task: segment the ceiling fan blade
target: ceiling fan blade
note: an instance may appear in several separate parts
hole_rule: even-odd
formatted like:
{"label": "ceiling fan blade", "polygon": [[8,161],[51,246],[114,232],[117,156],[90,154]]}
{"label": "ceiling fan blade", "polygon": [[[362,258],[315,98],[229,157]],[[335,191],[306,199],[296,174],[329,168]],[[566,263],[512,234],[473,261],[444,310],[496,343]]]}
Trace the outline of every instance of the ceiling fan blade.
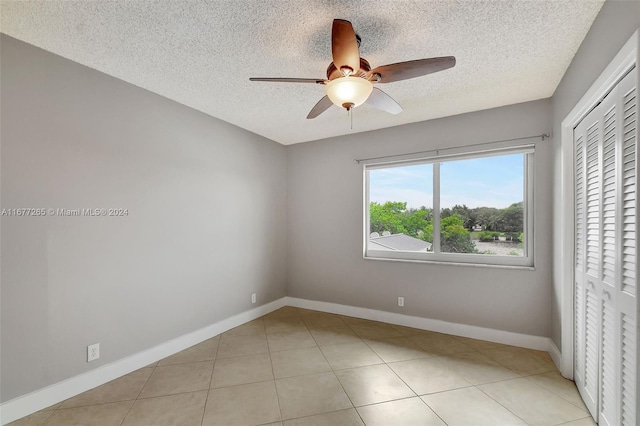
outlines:
{"label": "ceiling fan blade", "polygon": [[[370,78],[376,74],[380,75],[379,83],[387,83],[409,79],[441,71],[455,66],[456,62],[455,57],[449,56],[447,57],[442,57],[422,59],[403,62],[380,66],[368,72],[366,77]],[[376,82],[375,78],[371,80]]]}
{"label": "ceiling fan blade", "polygon": [[337,69],[340,70],[346,67],[351,69],[353,73],[357,72],[360,67],[360,60],[358,44],[355,32],[352,25],[349,21],[334,18],[332,30],[332,52],[333,62]]}
{"label": "ceiling fan blade", "polygon": [[332,102],[326,95],[312,108],[307,117],[307,119],[311,119],[315,118],[325,111],[334,104]]}
{"label": "ceiling fan blade", "polygon": [[378,109],[386,112],[395,115],[403,111],[402,107],[391,97],[387,94],[378,88],[374,87],[372,92],[366,102],[371,105]]}
{"label": "ceiling fan blade", "polygon": [[250,81],[278,82],[299,83],[307,83],[324,84],[327,82],[323,79],[299,78],[250,78]]}

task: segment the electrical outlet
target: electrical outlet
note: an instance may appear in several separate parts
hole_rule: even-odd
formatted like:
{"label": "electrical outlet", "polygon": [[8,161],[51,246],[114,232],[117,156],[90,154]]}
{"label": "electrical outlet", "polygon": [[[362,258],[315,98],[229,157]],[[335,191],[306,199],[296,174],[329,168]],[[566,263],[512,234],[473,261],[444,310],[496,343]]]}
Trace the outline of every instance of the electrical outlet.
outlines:
{"label": "electrical outlet", "polygon": [[251,303],[254,304],[256,303],[257,299],[256,293],[253,293],[251,296]]}
{"label": "electrical outlet", "polygon": [[98,343],[90,345],[87,348],[87,362],[90,362],[99,359],[100,355],[100,345],[101,344]]}
{"label": "electrical outlet", "polygon": [[404,307],[404,297],[398,297],[398,306],[400,307]]}

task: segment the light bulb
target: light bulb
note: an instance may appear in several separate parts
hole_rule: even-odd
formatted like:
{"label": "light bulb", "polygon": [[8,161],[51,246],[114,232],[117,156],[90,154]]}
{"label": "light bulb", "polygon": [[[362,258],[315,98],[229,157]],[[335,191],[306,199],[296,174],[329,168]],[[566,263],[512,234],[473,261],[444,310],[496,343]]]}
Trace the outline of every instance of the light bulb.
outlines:
{"label": "light bulb", "polygon": [[373,84],[369,81],[360,77],[342,77],[329,81],[326,85],[326,92],[328,97],[335,105],[349,109],[363,104],[369,97],[373,89]]}

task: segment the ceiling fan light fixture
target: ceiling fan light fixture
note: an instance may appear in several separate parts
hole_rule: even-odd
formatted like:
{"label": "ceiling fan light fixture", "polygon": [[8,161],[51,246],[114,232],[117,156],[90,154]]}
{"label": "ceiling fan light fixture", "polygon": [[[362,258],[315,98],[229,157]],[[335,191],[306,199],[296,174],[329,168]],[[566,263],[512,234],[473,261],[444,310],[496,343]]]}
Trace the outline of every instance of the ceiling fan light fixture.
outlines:
{"label": "ceiling fan light fixture", "polygon": [[322,97],[307,115],[307,119],[313,119],[327,110],[334,104],[349,111],[365,102],[378,109],[391,114],[397,114],[403,111],[399,104],[387,94],[381,90],[372,86],[376,83],[388,83],[410,79],[445,70],[455,66],[456,61],[454,56],[418,59],[379,66],[372,69],[368,61],[359,55],[360,37],[355,33],[351,22],[341,19],[333,19],[331,38],[332,60],[326,71],[326,78],[250,78],[251,81],[283,82],[290,83],[311,83],[325,86],[326,96]]}
{"label": "ceiling fan light fixture", "polygon": [[373,88],[373,84],[369,81],[360,77],[341,77],[330,81],[325,85],[327,95],[332,102],[337,106],[349,109],[352,107],[356,107],[364,103],[368,98],[372,92]]}

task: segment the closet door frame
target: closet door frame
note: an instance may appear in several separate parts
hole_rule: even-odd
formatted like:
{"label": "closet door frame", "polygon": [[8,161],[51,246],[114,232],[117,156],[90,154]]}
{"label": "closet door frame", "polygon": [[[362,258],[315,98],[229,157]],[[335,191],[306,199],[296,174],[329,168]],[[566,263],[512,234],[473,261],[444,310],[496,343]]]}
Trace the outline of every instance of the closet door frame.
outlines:
{"label": "closet door frame", "polygon": [[574,187],[575,183],[574,160],[574,129],[600,102],[633,67],[640,65],[639,55],[640,35],[640,30],[637,30],[622,48],[586,93],[562,122],[561,127],[561,144],[562,152],[561,175],[561,215],[560,220],[561,246],[555,260],[562,259],[559,263],[559,273],[561,278],[560,311],[562,347],[557,349],[560,353],[560,359],[554,359],[562,375],[569,379],[573,379],[574,365],[574,323],[575,243],[575,194]]}

